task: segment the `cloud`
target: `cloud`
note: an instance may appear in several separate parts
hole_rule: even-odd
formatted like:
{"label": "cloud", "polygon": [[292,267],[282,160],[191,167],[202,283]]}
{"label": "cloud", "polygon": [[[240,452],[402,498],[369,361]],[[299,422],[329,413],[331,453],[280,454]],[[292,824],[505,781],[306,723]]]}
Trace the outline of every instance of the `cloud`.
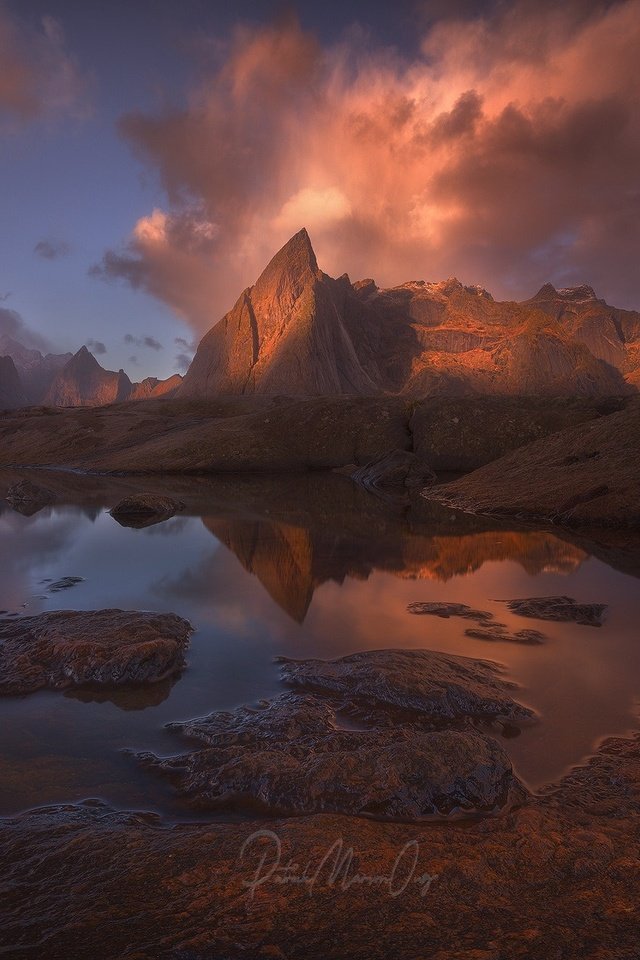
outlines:
{"label": "cloud", "polygon": [[176,337],[174,340],[174,344],[179,347],[181,347],[190,352],[194,353],[197,347],[197,340],[192,340],[190,341],[183,337]]}
{"label": "cloud", "polygon": [[193,355],[182,353],[176,355],[174,363],[179,371],[186,372],[190,365],[193,358]]}
{"label": "cloud", "polygon": [[34,253],[38,256],[44,259],[53,261],[68,256],[71,250],[70,246],[66,241],[58,239],[42,239],[34,247]]}
{"label": "cloud", "polygon": [[2,4],[0,12],[0,119],[11,118],[20,122],[63,114],[81,117],[87,114],[87,84],[74,60],[67,51],[63,29],[58,21],[45,15],[37,24],[11,16]]}
{"label": "cloud", "polygon": [[612,302],[639,304],[640,288],[635,255],[640,243],[640,77],[636,56],[640,39],[640,1],[543,3],[522,0],[513,4],[495,3],[484,16],[473,16],[474,4],[459,3],[456,18],[437,18],[438,4],[427,4],[421,53],[409,61],[393,50],[372,47],[363,30],[352,30],[337,45],[324,49],[292,19],[273,27],[237,30],[218,66],[191,92],[186,107],[154,115],[134,112],[121,120],[121,131],[141,159],[159,172],[166,194],[166,209],[156,209],[136,223],[124,248],[108,252],[93,273],[108,279],[120,279],[165,301],[199,333],[217,321],[291,233],[306,225],[323,268],[334,275],[373,276],[382,284],[458,275],[467,282],[480,282],[499,296],[528,296],[547,279],[565,283],[588,281]]}
{"label": "cloud", "polygon": [[102,341],[91,339],[86,342],[86,346],[91,350],[94,355],[103,355],[107,353],[107,349],[106,345]]}
{"label": "cloud", "polygon": [[129,345],[134,345],[138,347],[151,349],[158,351],[163,349],[163,345],[158,340],[151,336],[137,337],[129,333],[124,336],[124,342]]}
{"label": "cloud", "polygon": [[29,329],[18,312],[5,308],[0,308],[0,349],[7,349],[7,341],[14,341],[29,349],[39,350],[44,353],[50,352],[52,348],[50,342],[43,336]]}

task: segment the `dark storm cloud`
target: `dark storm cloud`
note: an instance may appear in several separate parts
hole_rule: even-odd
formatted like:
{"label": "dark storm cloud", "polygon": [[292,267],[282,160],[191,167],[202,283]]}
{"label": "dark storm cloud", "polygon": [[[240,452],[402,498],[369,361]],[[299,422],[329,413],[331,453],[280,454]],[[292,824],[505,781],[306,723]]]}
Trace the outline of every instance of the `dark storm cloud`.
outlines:
{"label": "dark storm cloud", "polygon": [[94,355],[103,355],[107,353],[107,349],[106,345],[102,341],[91,339],[86,342],[86,346],[91,350]]}

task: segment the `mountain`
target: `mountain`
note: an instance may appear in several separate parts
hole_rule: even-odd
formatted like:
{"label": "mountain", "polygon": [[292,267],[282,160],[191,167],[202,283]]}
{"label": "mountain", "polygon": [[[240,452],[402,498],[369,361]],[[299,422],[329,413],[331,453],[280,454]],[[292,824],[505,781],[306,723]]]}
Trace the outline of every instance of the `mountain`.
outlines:
{"label": "mountain", "polygon": [[66,364],[53,381],[45,399],[45,404],[51,406],[90,406],[107,404],[128,399],[132,391],[132,383],[122,369],[117,372],[104,370],[84,345]]}
{"label": "mountain", "polygon": [[180,374],[174,374],[165,380],[161,380],[154,377],[149,377],[138,383],[132,384],[132,391],[129,398],[133,400],[146,399],[163,396],[166,397],[171,396],[181,384],[183,379]]}
{"label": "mountain", "polygon": [[233,308],[203,339],[179,391],[180,396],[250,393],[299,395],[312,394],[376,394],[376,385],[362,365],[340,310],[349,286],[348,280],[333,280],[320,271],[308,234],[304,228],[291,239],[271,261],[254,286],[244,291]]}
{"label": "mountain", "polygon": [[0,355],[10,356],[13,361],[28,403],[41,403],[46,395],[56,375],[72,357],[71,353],[57,355],[51,353],[44,356],[40,350],[27,347],[6,333],[0,333]]}
{"label": "mountain", "polygon": [[204,336],[177,395],[201,397],[230,394],[345,395],[464,396],[487,394],[562,396],[577,395],[615,395],[631,392],[640,381],[640,314],[609,307],[586,286],[558,291],[548,284],[529,302],[497,302],[483,287],[463,285],[455,278],[439,282],[412,281],[390,289],[381,289],[370,279],[352,283],[346,274],[335,280],[320,270],[307,231],[302,229],[278,252],[253,286],[245,289],[231,311]]}
{"label": "mountain", "polygon": [[26,405],[27,399],[13,360],[10,356],[0,356],[0,409],[4,410],[11,409],[16,409]]}
{"label": "mountain", "polygon": [[84,345],[76,354],[71,357],[54,379],[44,400],[47,405],[64,407],[81,406],[99,406],[112,403],[171,395],[182,382],[182,377],[176,374],[164,381],[150,377],[139,383],[133,383],[122,369],[117,372],[104,369]]}

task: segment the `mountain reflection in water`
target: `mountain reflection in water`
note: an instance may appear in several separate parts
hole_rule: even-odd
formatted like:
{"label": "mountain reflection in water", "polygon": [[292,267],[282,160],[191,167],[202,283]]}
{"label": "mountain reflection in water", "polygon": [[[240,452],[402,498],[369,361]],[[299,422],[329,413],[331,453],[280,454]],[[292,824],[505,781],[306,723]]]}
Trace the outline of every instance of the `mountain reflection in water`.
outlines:
{"label": "mountain reflection in water", "polygon": [[[555,777],[591,751],[602,736],[627,730],[633,725],[640,652],[635,634],[640,604],[637,599],[638,544],[612,540],[588,544],[570,535],[456,513],[418,498],[398,503],[381,502],[340,476],[309,475],[284,478],[104,478],[32,473],[31,478],[56,492],[57,503],[27,518],[4,506],[0,511],[0,610],[27,615],[50,609],[114,607],[173,611],[190,619],[196,628],[184,675],[152,688],[120,690],[88,689],[0,700],[0,813],[44,803],[100,796],[122,806],[152,807],[179,817],[184,814],[169,787],[140,770],[123,748],[150,749],[165,754],[180,752],[182,743],[164,729],[164,723],[256,701],[279,690],[274,655],[334,657],[366,649],[398,646],[431,649],[502,662],[521,689],[515,695],[540,713],[540,723],[505,744],[522,776],[535,786]],[[537,626],[549,639],[540,647],[467,638],[465,620],[411,616],[407,603],[431,600],[461,602],[493,613],[512,630]],[[601,629],[524,620],[508,612],[498,600],[559,593],[610,604],[609,617]],[[121,528],[105,511],[121,497],[139,491],[171,495],[185,502],[186,510],[166,523],[140,530]],[[44,580],[81,575],[85,581],[59,593],[48,593]],[[23,474],[1,472],[0,491]]]}

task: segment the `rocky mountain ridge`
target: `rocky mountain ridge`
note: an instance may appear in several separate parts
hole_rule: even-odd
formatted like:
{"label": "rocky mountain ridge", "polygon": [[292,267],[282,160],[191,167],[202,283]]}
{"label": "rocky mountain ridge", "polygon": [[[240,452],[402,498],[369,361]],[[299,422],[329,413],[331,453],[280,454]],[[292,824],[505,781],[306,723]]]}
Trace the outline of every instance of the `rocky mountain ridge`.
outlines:
{"label": "rocky mountain ridge", "polygon": [[563,396],[616,395],[634,392],[640,379],[640,313],[610,307],[587,286],[557,290],[548,283],[532,299],[522,302],[498,302],[481,286],[466,286],[454,278],[438,282],[410,281],[390,289],[380,289],[372,278],[352,283],[346,274],[335,280],[320,270],[307,230],[301,230],[275,255],[255,284],[244,291],[230,312],[205,335],[177,394],[186,398],[244,394],[305,396],[317,394],[431,396],[516,395]]}
{"label": "rocky mountain ridge", "polygon": [[0,409],[16,409],[27,406],[40,405],[64,407],[87,406],[100,406],[111,403],[170,396],[182,382],[182,376],[175,374],[165,380],[149,377],[140,382],[132,382],[122,369],[116,372],[104,369],[85,345],[75,353],[42,355],[40,351],[26,348],[16,341],[5,342],[6,338],[0,344],[0,348],[7,349],[7,356],[0,355]]}

